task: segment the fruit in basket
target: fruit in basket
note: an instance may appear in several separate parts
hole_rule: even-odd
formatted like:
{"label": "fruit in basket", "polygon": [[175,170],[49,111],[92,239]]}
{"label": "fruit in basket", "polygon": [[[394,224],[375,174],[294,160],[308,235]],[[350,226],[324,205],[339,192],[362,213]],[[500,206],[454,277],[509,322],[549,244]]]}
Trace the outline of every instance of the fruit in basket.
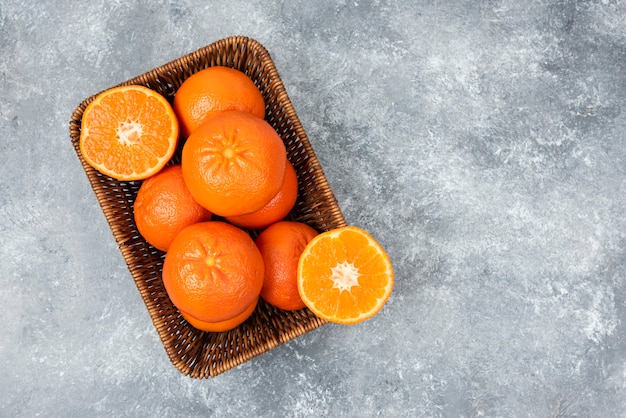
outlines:
{"label": "fruit in basket", "polygon": [[262,257],[252,238],[244,231],[232,225],[218,221],[195,223],[182,230],[175,238],[166,254],[162,271],[163,284],[172,302],[180,311],[197,320],[210,323],[218,323],[235,319],[240,319],[252,304],[256,304],[263,284],[264,264]]}
{"label": "fruit in basket", "polygon": [[287,221],[282,221],[273,224],[260,233],[255,242],[263,258],[265,267],[265,273],[261,296],[267,302],[283,310],[296,310],[306,307],[299,294],[297,282],[297,268],[300,255],[306,246],[318,233],[311,227],[303,223]]}
{"label": "fruit in basket", "polygon": [[263,120],[249,113],[229,110],[208,119],[189,136],[182,150],[182,165],[184,180],[192,195],[203,207],[215,214],[224,217],[236,216],[253,212],[263,208],[282,188],[287,159],[285,146],[273,127]]}
{"label": "fruit in basket", "polygon": [[393,288],[394,276],[391,261],[382,246],[368,233],[362,229],[354,226],[347,226],[322,233],[311,240],[303,251],[298,263],[297,280],[299,293],[306,305],[320,318],[333,322],[344,324],[354,324],[372,317],[380,311],[390,296]]}
{"label": "fruit in basket", "polygon": [[110,89],[100,94],[85,108],[82,118],[79,144],[82,156],[89,165],[106,175],[119,180],[139,180],[147,178],[158,172],[168,163],[176,148],[179,134],[179,125],[176,115],[167,100],[158,93],[144,86],[130,85]]}
{"label": "fruit in basket", "polygon": [[181,165],[175,164],[166,167],[158,173],[143,182],[137,194],[134,204],[133,216],[139,232],[151,245],[162,251],[167,251],[171,243],[179,232],[186,227],[195,223],[211,220],[212,214],[196,202],[186,186],[183,178]]}
{"label": "fruit in basket", "polygon": [[221,66],[213,66],[197,72],[184,81],[179,88],[174,98],[173,107],[179,119],[183,136],[187,137],[208,118],[218,113],[225,111],[235,110],[248,112],[262,119],[265,114],[265,102],[261,93],[254,83],[245,73],[232,68]]}
{"label": "fruit in basket", "polygon": [[247,214],[225,218],[231,223],[244,228],[255,229],[260,229],[268,226],[285,218],[289,213],[293,207],[296,201],[298,192],[298,182],[295,170],[289,161],[286,161],[283,184],[279,192],[273,197],[269,203],[257,211]]}
{"label": "fruit in basket", "polygon": [[252,314],[256,308],[258,300],[258,297],[247,309],[240,314],[228,320],[216,322],[212,322],[202,321],[186,313],[181,311],[181,314],[189,324],[198,329],[203,331],[216,332],[221,332],[230,330],[245,322]]}

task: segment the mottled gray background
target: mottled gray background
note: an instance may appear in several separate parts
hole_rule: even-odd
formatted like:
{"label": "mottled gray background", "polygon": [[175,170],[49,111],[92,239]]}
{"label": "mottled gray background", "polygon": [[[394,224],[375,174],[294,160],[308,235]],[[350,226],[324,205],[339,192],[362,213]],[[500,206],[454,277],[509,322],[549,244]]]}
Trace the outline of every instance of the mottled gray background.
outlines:
{"label": "mottled gray background", "polygon": [[[386,416],[617,417],[626,415],[626,170],[626,4],[622,1],[307,1],[93,0],[24,1],[4,0],[0,2],[0,313],[0,416]],[[260,41],[270,52],[349,223],[366,228],[388,249],[397,274],[394,294],[378,317],[356,326],[327,325],[211,380],[194,380],[181,375],[169,361],[74,152],[68,136],[68,122],[75,107],[87,96],[229,35],[247,35]]]}

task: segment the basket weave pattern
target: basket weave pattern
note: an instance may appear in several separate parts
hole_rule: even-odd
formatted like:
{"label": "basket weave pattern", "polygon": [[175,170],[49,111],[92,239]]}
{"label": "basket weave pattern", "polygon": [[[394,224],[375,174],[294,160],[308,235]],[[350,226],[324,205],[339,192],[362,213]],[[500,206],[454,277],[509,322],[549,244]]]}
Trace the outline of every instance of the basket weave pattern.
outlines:
{"label": "basket weave pattern", "polygon": [[[321,326],[326,323],[306,309],[290,312],[280,310],[260,300],[255,312],[247,321],[233,330],[220,333],[202,332],[189,325],[182,317],[167,295],[161,279],[161,272],[165,254],[150,246],[138,233],[133,217],[133,203],[141,182],[122,182],[103,175],[86,163],[79,150],[80,127],[83,111],[97,95],[93,95],[82,102],[73,112],[69,127],[71,140],[115,239],[171,361],[180,372],[194,378],[214,377],[256,356]],[[288,157],[298,174],[299,190],[298,200],[288,219],[307,223],[320,232],[347,225],[309,141],[268,52],[260,43],[248,37],[238,36],[218,41],[120,84],[125,85],[144,85],[160,93],[171,102],[177,90],[184,80],[197,71],[216,65],[232,67],[246,73],[261,91],[266,103],[266,120],[272,125],[284,142]],[[179,163],[183,142],[182,137],[172,162]],[[248,231],[255,238],[258,231]]]}

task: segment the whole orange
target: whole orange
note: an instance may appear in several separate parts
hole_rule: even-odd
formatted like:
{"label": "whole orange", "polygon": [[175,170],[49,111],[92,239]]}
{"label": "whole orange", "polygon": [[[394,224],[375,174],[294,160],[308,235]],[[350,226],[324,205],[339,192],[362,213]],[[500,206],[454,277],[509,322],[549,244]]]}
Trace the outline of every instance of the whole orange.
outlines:
{"label": "whole orange", "polygon": [[213,213],[223,217],[236,216],[257,211],[267,204],[280,190],[283,184],[286,162],[286,150],[283,142],[271,125],[265,121],[248,113],[235,111],[221,113],[207,120],[191,134],[184,145],[182,155],[182,165],[184,180],[194,198],[204,207]]}
{"label": "whole orange", "polygon": [[188,137],[204,120],[222,111],[235,110],[249,112],[260,118],[264,118],[265,112],[265,102],[260,92],[252,80],[244,73],[232,68],[221,66],[213,66],[195,73],[185,80],[178,89],[173,102],[173,107],[180,123],[181,131],[184,137]]}
{"label": "whole orange", "polygon": [[230,320],[243,313],[259,296],[263,282],[264,264],[262,257],[254,242],[246,232],[225,222],[209,221],[194,224],[182,230],[171,244],[164,261],[162,273],[163,283],[172,302],[181,311],[201,321],[213,323]]}
{"label": "whole orange", "polygon": [[167,251],[174,238],[181,230],[190,225],[199,222],[211,220],[212,214],[195,201],[185,184],[182,173],[181,165],[172,165],[165,168],[158,173],[143,182],[137,194],[134,204],[134,217],[139,233],[153,246],[162,251]]}
{"label": "whole orange", "polygon": [[236,327],[242,323],[250,317],[256,308],[258,302],[258,298],[253,301],[251,305],[240,314],[228,320],[217,322],[213,322],[201,321],[185,312],[180,312],[182,316],[186,319],[189,324],[198,329],[203,331],[216,332],[220,332],[227,331]]}
{"label": "whole orange", "polygon": [[297,281],[297,268],[300,255],[306,246],[318,233],[311,227],[303,223],[287,221],[281,221],[271,225],[257,237],[256,244],[263,258],[265,267],[265,276],[260,296],[269,303],[283,310],[297,310],[306,306],[299,295]]}
{"label": "whole orange", "polygon": [[296,173],[291,163],[287,161],[285,169],[283,184],[280,190],[272,199],[269,203],[259,210],[251,213],[227,218],[227,221],[244,228],[259,229],[266,227],[285,218],[289,213],[293,207],[296,201],[298,192],[298,182]]}

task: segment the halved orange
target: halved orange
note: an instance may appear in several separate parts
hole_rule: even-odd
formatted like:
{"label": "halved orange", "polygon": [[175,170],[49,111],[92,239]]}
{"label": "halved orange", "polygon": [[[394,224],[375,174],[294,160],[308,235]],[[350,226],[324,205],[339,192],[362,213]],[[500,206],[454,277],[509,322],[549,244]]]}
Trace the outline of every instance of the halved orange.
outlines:
{"label": "halved orange", "polygon": [[309,242],[300,256],[297,274],[298,290],[302,299],[309,309],[319,317],[328,321],[344,324],[355,324],[372,317],[380,311],[391,295],[394,283],[394,275],[391,261],[382,246],[367,232],[357,226],[347,226],[319,234]]}
{"label": "halved orange", "polygon": [[139,180],[147,178],[161,170],[168,162],[175,151],[179,134],[179,125],[172,107],[164,97],[155,91],[143,86],[132,85],[112,88],[100,94],[88,105],[83,113],[80,138],[80,151],[87,163],[102,173],[118,180]]}

